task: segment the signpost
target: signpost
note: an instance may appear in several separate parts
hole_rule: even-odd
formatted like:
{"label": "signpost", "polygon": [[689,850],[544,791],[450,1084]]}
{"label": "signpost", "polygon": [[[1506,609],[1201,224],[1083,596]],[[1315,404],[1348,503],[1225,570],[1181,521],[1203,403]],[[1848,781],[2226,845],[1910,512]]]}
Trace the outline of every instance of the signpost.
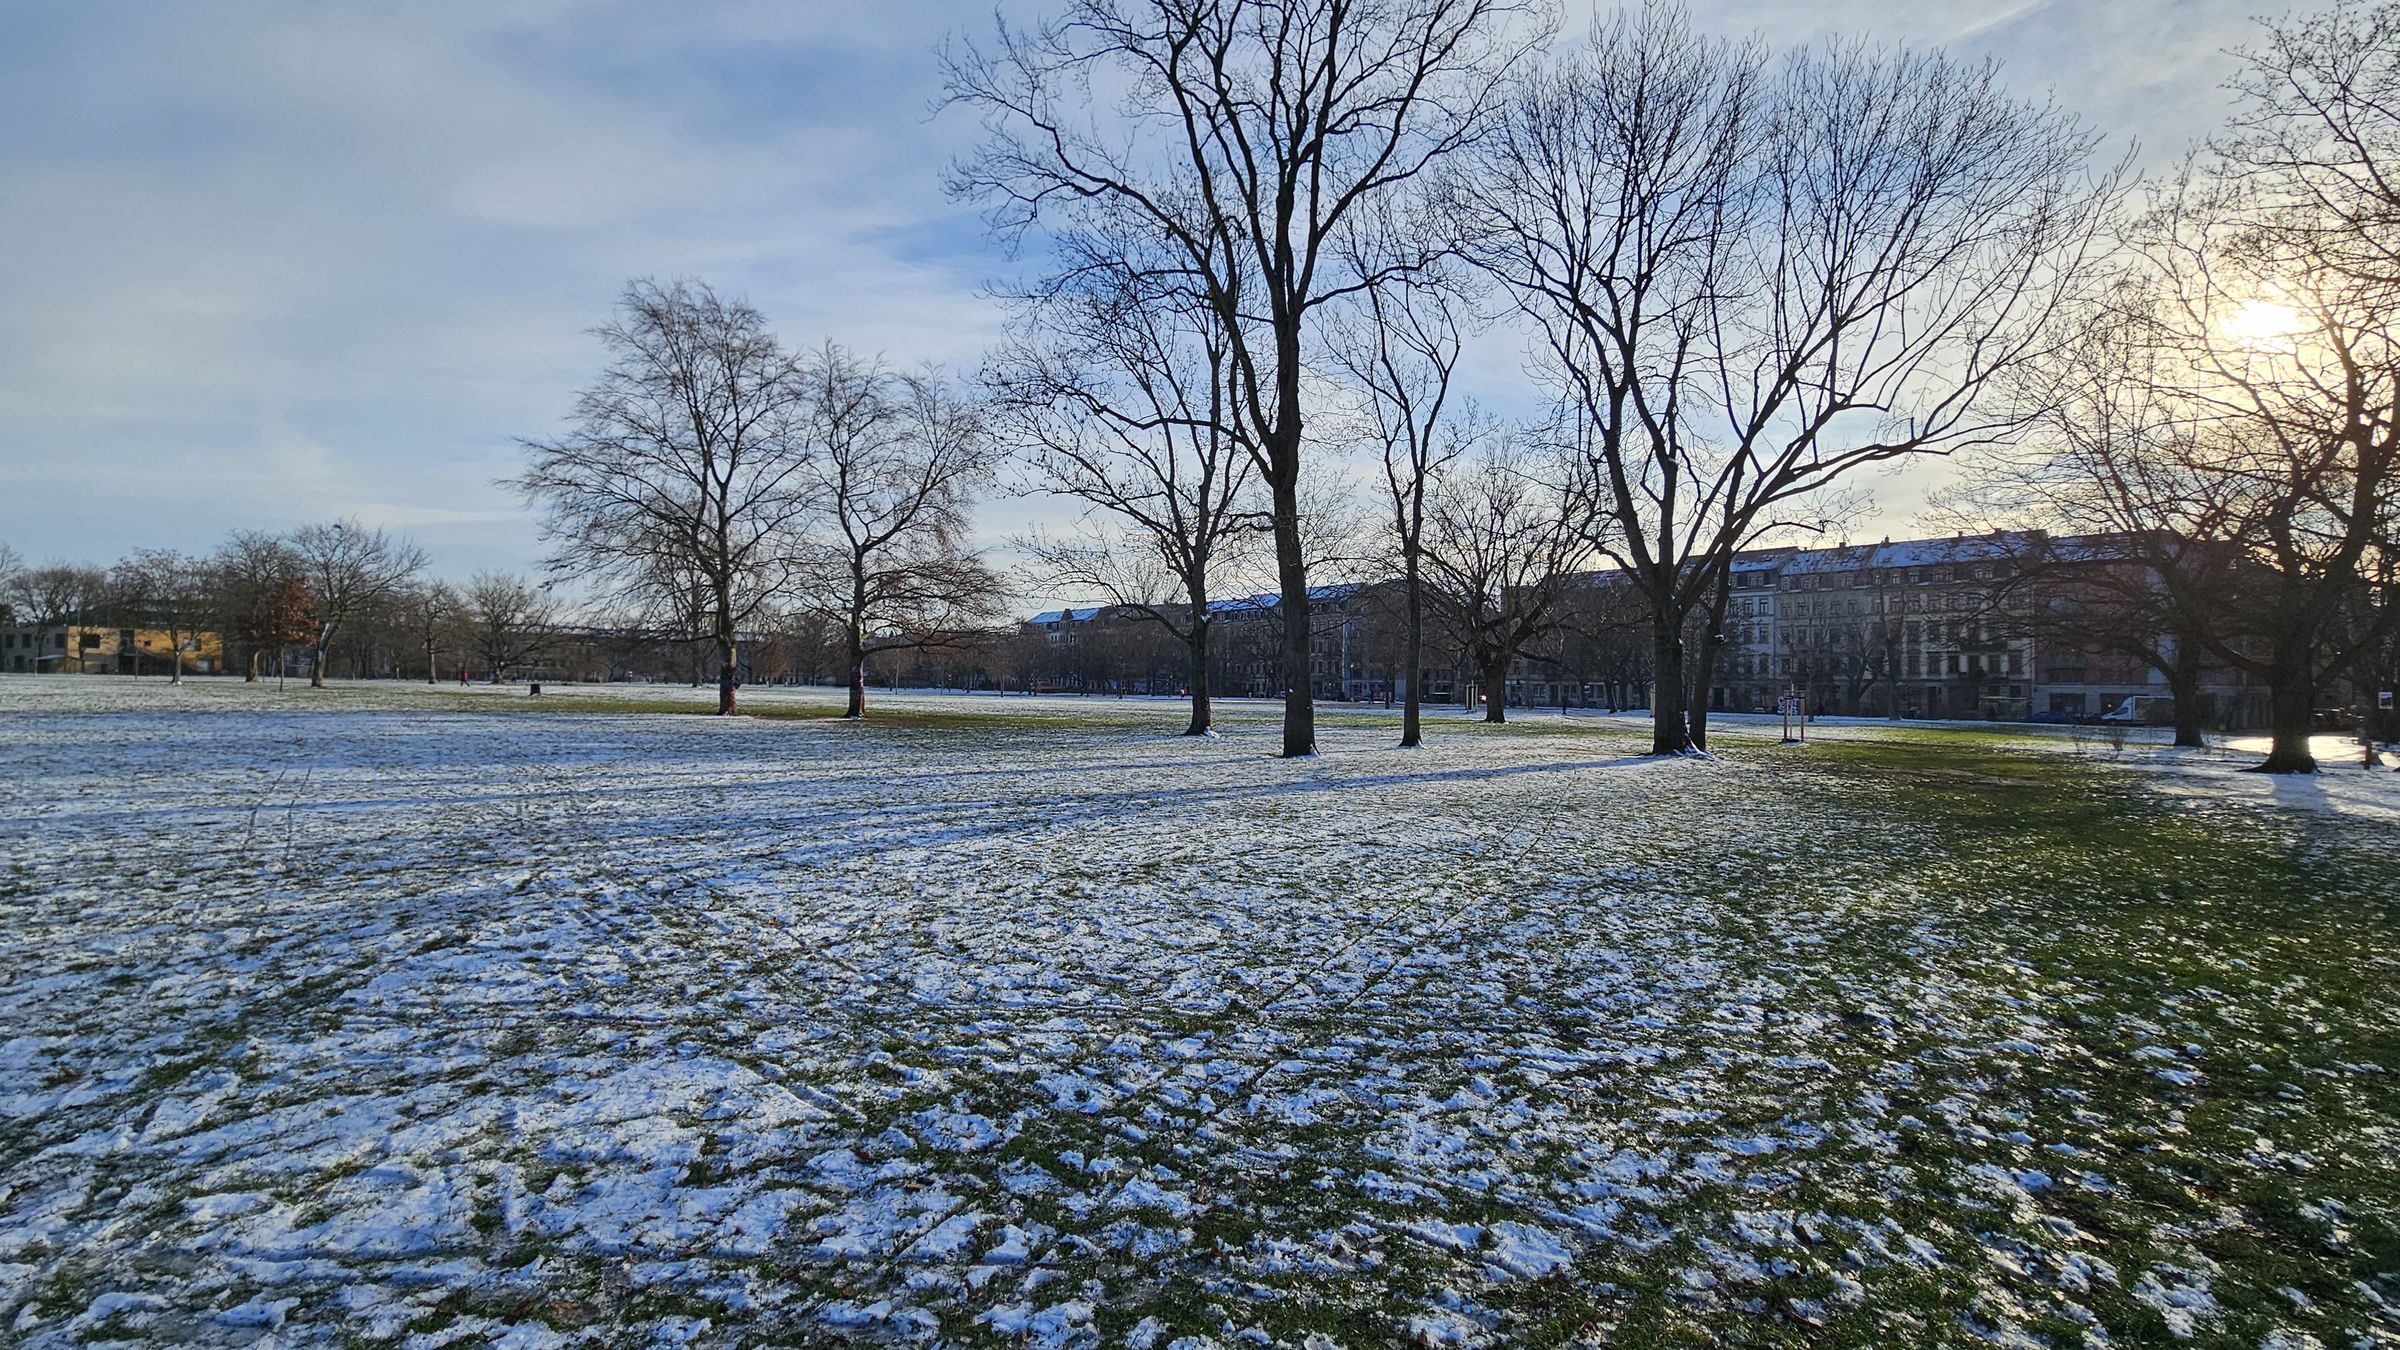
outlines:
{"label": "signpost", "polygon": [[1783,718],[1782,744],[1804,744],[1806,723],[1804,696],[1798,687],[1787,685],[1777,702],[1779,711]]}

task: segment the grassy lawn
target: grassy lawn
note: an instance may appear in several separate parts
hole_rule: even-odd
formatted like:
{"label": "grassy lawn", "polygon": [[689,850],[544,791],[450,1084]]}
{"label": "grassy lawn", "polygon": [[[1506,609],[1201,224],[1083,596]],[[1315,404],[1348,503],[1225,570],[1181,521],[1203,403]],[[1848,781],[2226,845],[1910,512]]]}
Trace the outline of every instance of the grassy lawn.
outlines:
{"label": "grassy lawn", "polygon": [[2386,820],[2180,793],[2099,760],[1942,732],[1863,729],[1792,748],[1732,726],[1710,762],[1650,763],[1627,725],[1552,717],[1492,729],[1443,715],[1423,752],[1392,751],[1389,717],[1332,712],[1319,761],[1276,761],[1273,708],[1229,704],[1219,740],[1186,742],[1168,704],[898,697],[848,726],[831,694],[745,693],[746,718],[694,717],[708,691],[174,691],[71,698],[50,681],[0,682],[0,747],[73,758],[75,770],[0,786],[0,1325],[28,1344],[355,1343],[1032,1344],[2326,1344],[2400,1338],[2400,893]]}

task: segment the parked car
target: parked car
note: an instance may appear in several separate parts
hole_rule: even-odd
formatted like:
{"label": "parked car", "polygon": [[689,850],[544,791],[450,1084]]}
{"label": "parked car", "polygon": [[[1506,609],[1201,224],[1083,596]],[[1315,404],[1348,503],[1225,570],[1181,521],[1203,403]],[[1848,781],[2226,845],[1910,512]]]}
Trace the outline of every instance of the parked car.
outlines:
{"label": "parked car", "polygon": [[2029,721],[2035,724],[2048,725],[2069,725],[2075,720],[2069,713],[2052,710],[2039,712],[2032,715]]}

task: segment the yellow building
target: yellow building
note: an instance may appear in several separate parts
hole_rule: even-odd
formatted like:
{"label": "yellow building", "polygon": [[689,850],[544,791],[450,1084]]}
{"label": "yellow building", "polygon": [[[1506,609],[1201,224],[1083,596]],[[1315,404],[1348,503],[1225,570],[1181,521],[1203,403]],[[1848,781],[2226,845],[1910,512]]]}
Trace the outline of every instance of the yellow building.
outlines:
{"label": "yellow building", "polygon": [[[18,625],[0,628],[0,670],[12,673],[170,674],[173,669],[174,643],[165,629],[75,625],[41,627]],[[186,673],[212,673],[223,669],[223,646],[217,633],[202,632],[183,635],[183,668]]]}

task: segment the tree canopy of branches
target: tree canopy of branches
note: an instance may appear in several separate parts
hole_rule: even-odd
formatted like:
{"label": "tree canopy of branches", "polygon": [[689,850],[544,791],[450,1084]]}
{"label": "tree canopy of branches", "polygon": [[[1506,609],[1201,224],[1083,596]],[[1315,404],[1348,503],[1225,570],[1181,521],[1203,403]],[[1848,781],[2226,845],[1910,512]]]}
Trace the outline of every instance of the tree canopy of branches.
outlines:
{"label": "tree canopy of branches", "polygon": [[1520,653],[1561,624],[1570,568],[1588,550],[1566,494],[1536,479],[1534,457],[1521,441],[1504,436],[1487,443],[1477,456],[1443,479],[1432,494],[1424,551],[1428,597],[1484,691],[1486,722],[1505,723],[1507,672]]}
{"label": "tree canopy of branches", "polygon": [[[1424,549],[1428,494],[1440,474],[1492,430],[1471,408],[1454,407],[1451,386],[1465,347],[1461,316],[1466,302],[1458,272],[1435,263],[1396,285],[1369,290],[1335,344],[1336,358],[1359,404],[1366,434],[1380,465],[1388,512],[1384,522],[1397,551],[1403,624],[1400,679],[1403,705],[1401,748],[1421,745],[1423,653],[1425,629]],[[1350,241],[1358,273],[1375,270],[1369,259],[1408,245],[1386,211],[1354,230]]]}
{"label": "tree canopy of branches", "polygon": [[[34,628],[37,641],[50,629],[82,623],[96,612],[109,596],[108,576],[99,569],[79,564],[54,562],[17,569],[3,580],[7,590],[0,594],[0,603],[5,603],[16,623]],[[81,665],[79,649],[74,659]],[[37,648],[36,661],[42,659]]]}
{"label": "tree canopy of branches", "polygon": [[556,636],[555,605],[542,588],[517,575],[496,571],[477,572],[457,595],[458,617],[468,649],[485,668],[490,683],[502,683],[511,668],[540,662]]}
{"label": "tree canopy of branches", "polygon": [[116,565],[110,576],[111,590],[125,620],[165,630],[171,651],[171,683],[182,684],[186,640],[205,630],[214,607],[210,573],[205,561],[168,549],[140,549]]}
{"label": "tree canopy of branches", "polygon": [[301,560],[287,539],[266,531],[236,530],[212,558],[217,617],[222,632],[244,647],[245,682],[257,681],[259,656],[272,651],[279,657],[286,648],[309,642],[313,634],[312,606]]}
{"label": "tree canopy of branches", "polygon": [[1122,219],[1162,240],[1182,283],[1214,312],[1224,343],[1230,408],[1268,493],[1281,599],[1287,757],[1314,754],[1309,588],[1301,502],[1307,430],[1302,386],[1320,357],[1322,310],[1395,278],[1344,270],[1336,240],[1349,215],[1407,183],[1484,132],[1507,77],[1546,34],[1546,11],[1522,0],[1067,0],[1056,17],[1028,31],[1002,26],[990,50],[965,45],[945,54],[949,99],[981,112],[988,134],[984,147],[953,170],[953,191],[991,206],[994,226],[1011,236],[1037,223],[1068,232],[1099,219]]}
{"label": "tree canopy of branches", "polygon": [[2400,624],[2400,605],[2374,585],[2400,553],[2400,281],[2389,266],[2387,223],[2400,211],[2400,124],[2389,100],[2400,88],[2390,47],[2356,47],[2372,34],[2400,32],[2400,5],[2274,25],[2238,80],[2234,132],[2160,188],[2133,230],[2121,280],[2081,312],[2077,339],[2022,373],[2019,401],[2040,413],[2040,436],[1983,464],[1968,486],[1980,510],[2101,537],[2066,549],[2105,552],[2124,566],[2081,569],[2089,584],[2108,581],[2120,644],[2145,631],[2157,637],[2143,655],[2169,675],[2181,712],[2197,682],[2191,666],[2201,650],[2267,686],[2273,742],[2262,770],[2306,773],[2316,766],[2308,743],[2321,689],[2377,651]]}
{"label": "tree canopy of branches", "polygon": [[2232,88],[2239,98],[2229,132],[2215,143],[2224,170],[2244,186],[2253,215],[2271,216],[2280,247],[2307,259],[2312,271],[2334,273],[2389,298],[2400,285],[2400,2],[2364,4],[2343,0],[2321,11],[2265,25],[2264,41],[2248,50]]}
{"label": "tree canopy of branches", "polygon": [[609,352],[609,364],[576,401],[569,431],[555,439],[522,441],[531,463],[511,484],[543,513],[544,536],[557,547],[547,564],[553,575],[601,580],[646,611],[697,609],[716,645],[720,714],[734,711],[739,632],[794,585],[801,559],[798,537],[808,513],[810,384],[756,309],[687,279],[664,285],[644,278],[627,286],[614,319],[594,331]]}
{"label": "tree canopy of branches", "polygon": [[424,551],[413,543],[350,519],[306,526],[294,531],[288,544],[305,581],[310,620],[311,687],[324,687],[327,646],[344,623],[361,613],[391,600],[405,589],[428,562]]}
{"label": "tree canopy of branches", "polygon": [[829,343],[807,365],[813,453],[805,491],[816,518],[802,600],[843,631],[849,679],[847,717],[864,717],[867,661],[879,651],[949,645],[975,635],[996,619],[1001,590],[997,576],[967,547],[968,506],[992,472],[993,447],[979,412],[930,373],[899,373]]}
{"label": "tree canopy of branches", "polygon": [[[2010,99],[1987,67],[1964,67],[1939,56],[1838,44],[1773,61],[1762,48],[1702,38],[1681,11],[1659,8],[1621,14],[1531,77],[1469,161],[1453,195],[1472,258],[1508,289],[1532,330],[1535,365],[1575,412],[1595,545],[1621,565],[1652,608],[1654,753],[1704,747],[1706,700],[1689,694],[1709,683],[1734,552],[1779,528],[1820,526],[1841,505],[1828,496],[1848,474],[1870,464],[1990,443],[2015,427],[1989,389],[1996,377],[2046,347],[2057,315],[2093,274],[2121,175],[2093,166],[2095,137],[2062,112]],[[1683,635],[1694,613],[1708,614],[1696,662],[1687,660]]]}
{"label": "tree canopy of branches", "polygon": [[1226,406],[1228,342],[1212,308],[1173,281],[1174,269],[1123,236],[1093,235],[1069,242],[1080,262],[1048,287],[1020,299],[1018,324],[985,373],[997,435],[1025,466],[1036,489],[1079,502],[1086,512],[1078,530],[1068,537],[1033,535],[1023,545],[1047,586],[1097,594],[1164,627],[1186,647],[1191,710],[1186,735],[1208,735],[1212,718],[1209,664],[1212,582],[1257,522],[1244,496],[1253,479],[1251,459]]}
{"label": "tree canopy of branches", "polygon": [[431,685],[439,680],[440,663],[437,654],[444,644],[458,642],[462,637],[465,604],[458,590],[447,582],[421,580],[395,599],[394,616],[397,626],[424,661],[426,682]]}

